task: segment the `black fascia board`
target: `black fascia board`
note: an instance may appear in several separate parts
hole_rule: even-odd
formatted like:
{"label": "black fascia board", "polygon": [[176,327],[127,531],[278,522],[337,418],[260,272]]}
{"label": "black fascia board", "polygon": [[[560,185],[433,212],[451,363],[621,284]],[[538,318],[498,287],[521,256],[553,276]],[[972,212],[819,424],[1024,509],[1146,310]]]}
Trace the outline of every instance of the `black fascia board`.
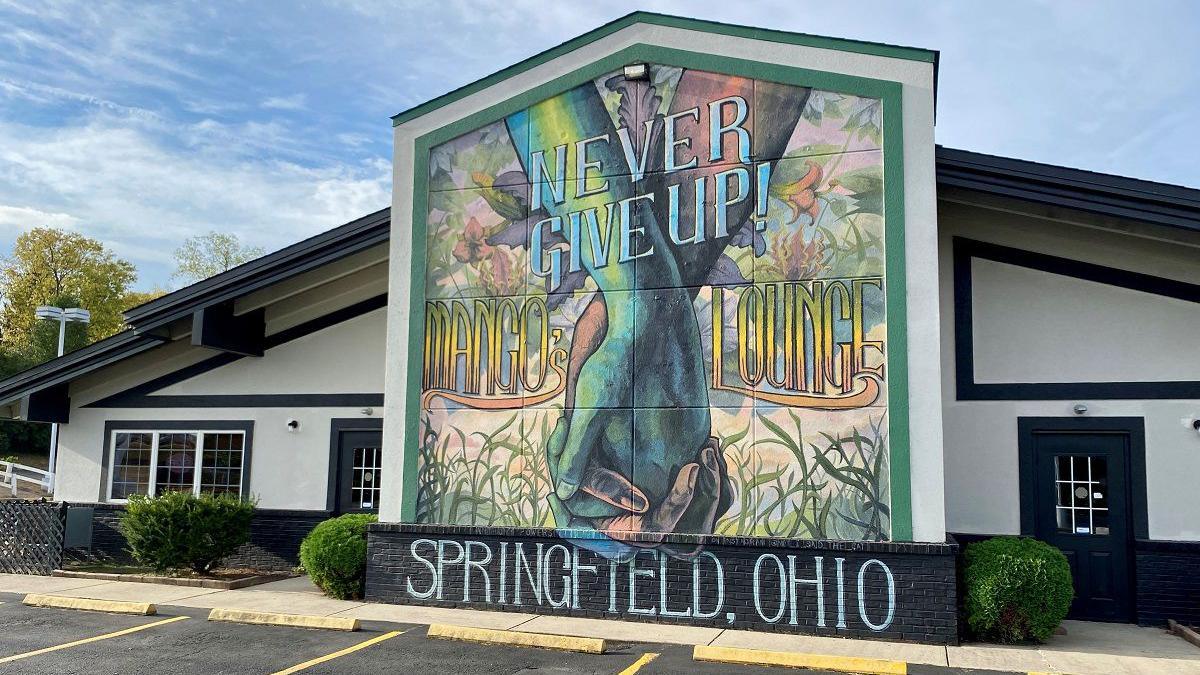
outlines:
{"label": "black fascia board", "polygon": [[107,365],[163,344],[161,339],[136,334],[132,331],[127,330],[87,346],[33,367],[0,381],[0,401],[9,402],[29,393],[71,381],[75,378]]}
{"label": "black fascia board", "polygon": [[955,187],[1032,202],[1193,231],[1200,231],[1200,190],[1186,187],[978,153],[936,146],[936,172],[938,188]]}
{"label": "black fascia board", "polygon": [[390,224],[390,208],[385,208],[329,231],[317,235],[126,311],[124,315],[125,321],[140,333],[146,333],[165,324],[187,317],[197,309],[233,299],[336,260],[388,241]]}

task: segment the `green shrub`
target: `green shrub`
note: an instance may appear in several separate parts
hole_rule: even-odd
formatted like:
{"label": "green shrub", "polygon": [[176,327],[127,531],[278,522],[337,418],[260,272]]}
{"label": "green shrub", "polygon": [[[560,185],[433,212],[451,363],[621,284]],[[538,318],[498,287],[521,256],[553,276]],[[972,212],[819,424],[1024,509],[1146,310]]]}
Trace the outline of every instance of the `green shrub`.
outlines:
{"label": "green shrub", "polygon": [[971,544],[966,548],[964,576],[968,625],[975,635],[986,640],[1007,643],[1048,640],[1067,614],[1074,595],[1070,568],[1065,556],[1055,547],[1035,539],[1015,537],[998,537]]}
{"label": "green shrub", "polygon": [[159,571],[178,568],[187,568],[199,573],[207,573],[221,560],[249,540],[250,525],[255,509],[255,502],[228,495],[215,496],[176,492],[169,492],[157,497],[131,496],[119,525],[134,559]]}
{"label": "green shrub", "polygon": [[339,599],[359,599],[363,595],[365,576],[367,543],[366,532],[368,523],[377,522],[377,516],[369,514],[348,514],[319,523],[303,541],[300,548],[301,563],[313,582],[329,596]]}

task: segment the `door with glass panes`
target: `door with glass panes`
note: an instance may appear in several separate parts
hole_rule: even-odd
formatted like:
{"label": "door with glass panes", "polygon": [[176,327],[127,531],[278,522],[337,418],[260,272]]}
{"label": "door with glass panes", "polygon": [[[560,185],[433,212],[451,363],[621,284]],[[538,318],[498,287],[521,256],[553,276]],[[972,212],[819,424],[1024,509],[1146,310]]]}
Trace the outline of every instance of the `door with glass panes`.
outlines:
{"label": "door with glass panes", "polygon": [[335,508],[338,513],[361,512],[378,512],[381,487],[382,441],[382,429],[346,429],[338,432],[338,461]]}
{"label": "door with glass panes", "polygon": [[1065,431],[1043,431],[1032,434],[1036,495],[1034,500],[1036,537],[1061,549],[1069,561],[1075,587],[1075,596],[1069,616],[1076,619],[1106,621],[1129,621],[1132,615],[1131,526],[1129,511],[1129,435],[1125,433]]}

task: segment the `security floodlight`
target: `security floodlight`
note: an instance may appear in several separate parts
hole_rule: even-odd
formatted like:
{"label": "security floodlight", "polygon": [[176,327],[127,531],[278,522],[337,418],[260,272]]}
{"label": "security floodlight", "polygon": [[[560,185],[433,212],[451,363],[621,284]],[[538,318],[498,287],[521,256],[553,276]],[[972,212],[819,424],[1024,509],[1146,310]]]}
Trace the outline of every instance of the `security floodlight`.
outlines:
{"label": "security floodlight", "polygon": [[63,311],[67,321],[74,322],[86,323],[90,322],[90,313],[88,310],[80,308],[69,308]]}
{"label": "security floodlight", "polygon": [[649,79],[648,65],[644,63],[635,63],[623,66],[623,75],[626,80],[644,80]]}

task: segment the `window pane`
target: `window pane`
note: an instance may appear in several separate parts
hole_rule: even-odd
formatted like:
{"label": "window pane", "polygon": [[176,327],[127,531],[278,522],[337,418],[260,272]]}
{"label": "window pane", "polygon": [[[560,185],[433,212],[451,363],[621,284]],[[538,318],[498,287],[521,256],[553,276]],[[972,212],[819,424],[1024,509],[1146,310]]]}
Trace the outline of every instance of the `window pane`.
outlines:
{"label": "window pane", "polygon": [[228,493],[240,496],[243,459],[243,449],[244,435],[240,433],[205,433],[203,442],[202,467],[200,491],[204,493],[219,494]]}
{"label": "window pane", "polygon": [[378,447],[360,447],[354,449],[354,462],[351,489],[351,498],[356,507],[364,509],[378,509],[379,505],[381,469],[381,453]]}
{"label": "window pane", "polygon": [[1102,456],[1074,455],[1056,457],[1056,497],[1057,501],[1056,518],[1059,531],[1079,535],[1107,535],[1109,531],[1107,513],[1107,458]]}
{"label": "window pane", "polygon": [[194,486],[195,474],[195,454],[197,435],[193,433],[163,433],[158,436],[158,451],[156,481],[156,493],[160,494],[172,491],[192,492]]}
{"label": "window pane", "polygon": [[149,483],[153,435],[149,433],[133,433],[119,432],[114,435],[111,499],[126,499],[133,494],[147,494]]}

